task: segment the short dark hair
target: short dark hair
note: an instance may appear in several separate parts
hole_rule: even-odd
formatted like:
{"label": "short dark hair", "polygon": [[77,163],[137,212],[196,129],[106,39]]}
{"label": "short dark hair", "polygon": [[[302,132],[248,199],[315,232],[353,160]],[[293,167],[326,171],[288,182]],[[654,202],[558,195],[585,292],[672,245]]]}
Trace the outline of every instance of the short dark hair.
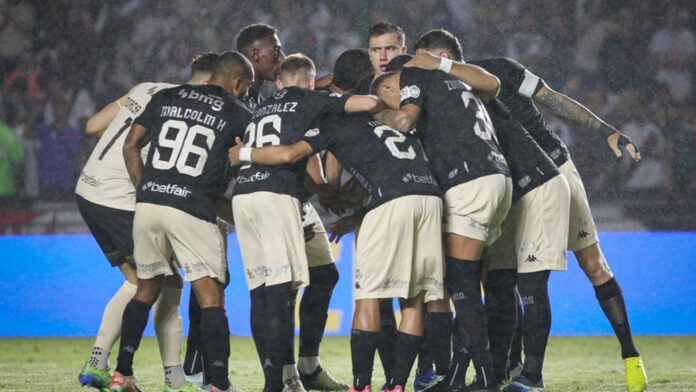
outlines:
{"label": "short dark hair", "polygon": [[370,37],[383,35],[388,33],[392,33],[396,34],[401,46],[405,46],[405,36],[404,32],[402,28],[396,25],[386,21],[381,21],[371,26],[368,32],[368,41]]}
{"label": "short dark hair", "polygon": [[284,59],[280,66],[280,75],[287,74],[295,74],[300,71],[304,70],[316,72],[316,68],[314,62],[307,56],[301,53],[296,53],[288,56]]}
{"label": "short dark hair", "polygon": [[400,71],[406,63],[410,61],[413,57],[412,55],[408,54],[402,54],[391,59],[389,63],[387,65],[385,70],[394,72],[395,71]]}
{"label": "short dark hair", "polygon": [[463,61],[463,51],[460,42],[453,34],[446,30],[442,29],[433,29],[422,35],[416,42],[414,46],[414,51],[421,49],[428,51],[435,49],[443,49],[448,50],[452,55],[454,61]]}
{"label": "short dark hair", "polygon": [[334,74],[332,83],[337,87],[345,91],[352,90],[357,86],[360,81],[374,74],[374,72],[367,49],[351,49],[342,53],[335,62],[334,69]]}
{"label": "short dark hair", "polygon": [[383,73],[374,79],[370,87],[370,93],[374,95],[378,95],[378,93],[379,89],[384,82],[390,77],[395,75],[399,72],[389,71]]}
{"label": "short dark hair", "polygon": [[241,29],[237,36],[236,44],[237,46],[237,50],[241,52],[246,51],[253,42],[264,38],[272,36],[276,34],[276,30],[273,26],[266,24],[252,24]]}
{"label": "short dark hair", "polygon": [[209,52],[194,56],[191,62],[190,69],[191,67],[191,75],[192,77],[198,73],[212,73],[213,66],[216,61],[220,55],[217,51],[211,51]]}
{"label": "short dark hair", "polygon": [[220,54],[212,67],[212,73],[211,78],[219,78],[223,79],[240,77],[248,79],[253,79],[253,67],[249,60],[239,52],[235,51],[225,51]]}

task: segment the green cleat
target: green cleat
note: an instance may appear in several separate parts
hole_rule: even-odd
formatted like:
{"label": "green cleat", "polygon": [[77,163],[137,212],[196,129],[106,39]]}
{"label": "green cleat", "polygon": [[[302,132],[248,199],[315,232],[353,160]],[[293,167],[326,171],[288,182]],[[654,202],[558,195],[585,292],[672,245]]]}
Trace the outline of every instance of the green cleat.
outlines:
{"label": "green cleat", "polygon": [[648,380],[641,357],[631,357],[624,359],[626,375],[626,384],[628,392],[641,392],[645,391],[648,385]]}
{"label": "green cleat", "polygon": [[165,387],[164,392],[200,392],[205,391],[191,382],[188,382],[177,388]]}
{"label": "green cleat", "polygon": [[111,377],[109,370],[100,370],[93,367],[87,361],[78,375],[78,379],[81,385],[97,389],[101,391],[108,391]]}
{"label": "green cleat", "polygon": [[144,392],[139,386],[133,376],[124,376],[117,371],[113,375],[111,378],[109,387],[108,391],[113,392]]}

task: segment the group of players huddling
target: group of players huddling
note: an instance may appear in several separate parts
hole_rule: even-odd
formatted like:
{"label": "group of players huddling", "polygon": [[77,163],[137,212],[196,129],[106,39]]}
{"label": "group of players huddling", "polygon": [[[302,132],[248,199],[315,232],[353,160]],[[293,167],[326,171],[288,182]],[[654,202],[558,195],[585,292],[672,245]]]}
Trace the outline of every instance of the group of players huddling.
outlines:
{"label": "group of players huddling", "polygon": [[[464,63],[459,40],[446,30],[430,30],[416,41],[413,57],[408,54],[402,29],[384,21],[370,28],[368,49],[349,49],[337,59],[333,75],[317,80],[313,61],[300,53],[285,57],[273,26],[254,24],[239,31],[236,51],[204,53],[193,60],[188,84],[142,83],[89,119],[86,132],[102,134],[80,177],[76,190],[79,211],[111,264],[122,271],[125,281],[106,306],[92,354],[79,375],[80,384],[107,391],[140,391],[131,367],[151,310],[164,369],[165,391],[239,391],[228,379],[229,327],[224,305],[224,290],[229,280],[226,255],[226,222],[235,224],[251,300],[251,330],[265,378],[264,391],[349,390],[403,391],[418,356],[415,391],[543,391],[542,367],[552,319],[547,284],[551,271],[566,270],[566,249],[572,249],[621,345],[628,391],[643,391],[648,384],[641,358],[633,342],[621,289],[603,256],[582,182],[562,141],[549,128],[536,105],[602,133],[618,158],[623,146],[635,161],[641,157],[629,139],[572,99],[556,91],[514,59],[500,58]],[[332,292],[338,278],[325,229],[309,199],[316,192],[322,205],[332,211],[355,210],[328,228],[335,238],[355,229],[354,291],[355,307],[351,332],[352,386],[336,380],[320,365],[319,352]],[[182,323],[179,311],[183,281],[177,269],[183,268],[192,288],[189,309],[190,325],[185,359],[182,364]],[[304,287],[300,308],[300,344],[297,364],[294,357],[294,313],[297,290]],[[375,351],[379,352],[387,383],[371,385]],[[121,338],[115,372],[109,371],[108,358],[117,338]],[[264,81],[274,81],[278,90],[264,100],[259,93]],[[397,328],[391,299],[400,300],[401,320]],[[476,374],[472,385],[464,383],[469,362]],[[342,184],[344,170],[353,178]]]}

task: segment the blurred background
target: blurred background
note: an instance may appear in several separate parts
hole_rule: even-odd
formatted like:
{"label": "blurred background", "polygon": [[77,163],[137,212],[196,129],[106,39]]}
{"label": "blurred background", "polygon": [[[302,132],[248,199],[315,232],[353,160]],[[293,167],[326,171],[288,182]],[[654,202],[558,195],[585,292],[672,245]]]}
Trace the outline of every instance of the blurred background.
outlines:
{"label": "blurred background", "polygon": [[516,58],[558,90],[572,96],[634,139],[645,159],[639,164],[614,159],[599,134],[547,115],[553,128],[564,138],[582,175],[601,230],[686,230],[696,228],[696,95],[693,88],[696,76],[696,1],[527,0],[523,1],[433,0],[348,1],[156,0],[105,1],[101,0],[0,0],[0,234],[87,232],[72,199],[78,172],[97,140],[81,131],[87,118],[141,81],[183,82],[187,77],[189,59],[199,52],[234,48],[237,31],[247,23],[264,22],[277,26],[285,53],[303,52],[315,59],[321,75],[330,71],[337,56],[346,49],[367,46],[367,30],[375,21],[388,20],[404,28],[409,46],[426,30],[439,26],[455,33],[462,41],[466,58],[475,59],[502,55]]}
{"label": "blurred background", "polygon": [[[180,82],[187,80],[190,59],[201,51],[234,49],[237,32],[248,23],[270,23],[278,28],[285,53],[304,52],[316,61],[320,75],[330,72],[336,57],[346,49],[367,46],[367,29],[375,22],[386,19],[404,28],[410,48],[419,35],[432,28],[447,28],[461,39],[466,59],[506,56],[516,58],[558,90],[575,98],[635,140],[644,158],[639,164],[615,159],[599,134],[545,114],[568,145],[585,184],[601,235],[602,247],[623,286],[635,333],[696,334],[696,275],[692,274],[696,253],[696,49],[696,1],[555,0],[392,0],[388,1],[186,0],[0,0],[0,235],[0,249],[6,279],[0,279],[0,313],[10,316],[0,327],[0,336],[82,336],[94,334],[103,305],[121,282],[119,273],[110,270],[78,213],[73,194],[78,175],[97,138],[84,135],[85,119],[141,81]],[[569,273],[553,275],[554,334],[611,334],[611,329],[593,299],[592,289],[569,254]],[[345,334],[350,328],[352,236],[347,236],[336,250],[342,277],[333,299],[328,333]],[[233,334],[248,335],[248,298],[235,237],[231,234],[229,251],[234,313]]]}

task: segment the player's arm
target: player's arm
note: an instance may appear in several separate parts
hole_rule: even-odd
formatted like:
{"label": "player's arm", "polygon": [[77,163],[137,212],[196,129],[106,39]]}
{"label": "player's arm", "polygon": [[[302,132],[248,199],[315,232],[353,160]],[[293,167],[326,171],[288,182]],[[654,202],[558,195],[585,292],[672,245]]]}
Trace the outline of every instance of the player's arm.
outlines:
{"label": "player's arm", "polygon": [[284,145],[268,146],[256,148],[245,147],[241,139],[237,137],[235,146],[231,147],[228,151],[229,162],[231,166],[236,166],[245,163],[253,163],[273,166],[278,165],[292,164],[310,156],[314,151],[312,146],[308,143],[304,141],[299,141],[291,145]]}
{"label": "player's arm", "polygon": [[149,136],[148,129],[138,123],[132,124],[132,126],[124,142],[123,149],[123,154],[127,170],[133,184],[137,188],[142,178],[143,164],[141,156],[141,150],[149,141]]}
{"label": "player's arm", "polygon": [[554,114],[572,121],[585,127],[598,131],[605,136],[610,147],[617,157],[621,158],[622,154],[619,146],[624,146],[633,160],[638,161],[641,159],[640,153],[634,143],[627,136],[623,134],[614,127],[604,121],[583,105],[566,95],[552,89],[544,82],[541,87],[533,97],[534,101],[550,110]]}
{"label": "player's arm", "polygon": [[116,116],[121,106],[119,100],[110,103],[105,106],[98,112],[93,115],[87,120],[85,128],[85,133],[92,135],[94,134],[99,135],[103,133],[109,124]]}
{"label": "player's arm", "polygon": [[314,182],[318,184],[324,184],[327,182],[324,173],[321,160],[319,153],[315,153],[309,157],[306,168],[307,173],[309,178]]}
{"label": "player's arm", "polygon": [[415,67],[427,70],[440,70],[453,76],[472,87],[482,101],[489,101],[493,99],[497,96],[501,86],[500,81],[497,77],[482,68],[475,65],[458,62],[442,57],[436,56],[426,51],[421,51],[408,62],[403,67]]}
{"label": "player's arm", "polygon": [[342,167],[336,158],[331,152],[327,152],[325,168],[325,172],[326,180],[328,184],[336,186],[340,185],[340,179],[342,171]]}
{"label": "player's arm", "polygon": [[398,109],[385,109],[375,115],[374,118],[379,121],[403,133],[410,133],[415,127],[419,118],[421,111],[420,107],[414,104],[407,104]]}
{"label": "player's arm", "polygon": [[387,107],[382,100],[376,96],[372,95],[351,95],[347,100],[345,104],[344,110],[349,113],[360,112],[366,112],[375,113],[381,111]]}

